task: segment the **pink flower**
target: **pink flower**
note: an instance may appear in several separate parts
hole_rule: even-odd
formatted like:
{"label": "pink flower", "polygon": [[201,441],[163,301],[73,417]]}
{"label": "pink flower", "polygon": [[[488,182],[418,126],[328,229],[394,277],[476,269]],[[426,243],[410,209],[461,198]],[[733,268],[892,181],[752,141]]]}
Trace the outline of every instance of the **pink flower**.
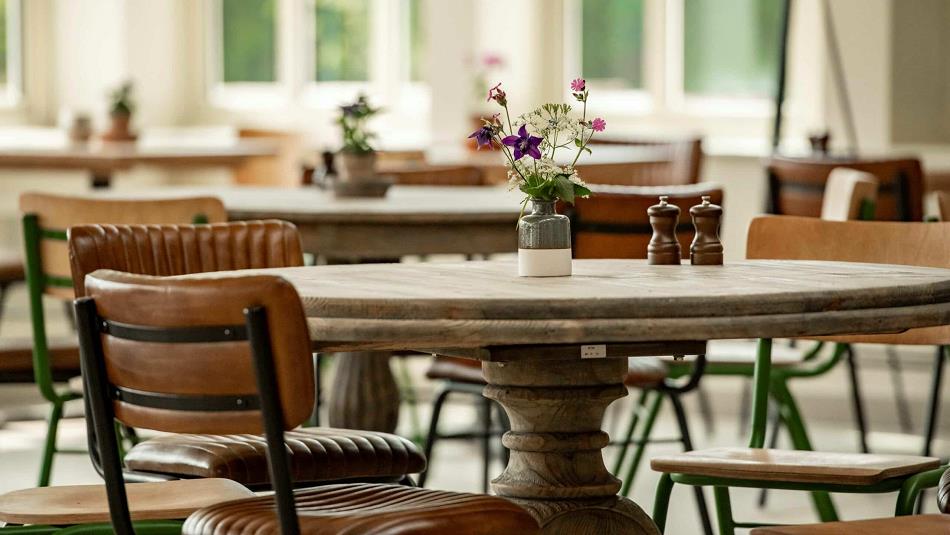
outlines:
{"label": "pink flower", "polygon": [[595,118],[591,123],[591,127],[593,131],[597,132],[601,132],[605,130],[606,125],[606,121],[601,118]]}
{"label": "pink flower", "polygon": [[577,78],[572,81],[570,85],[571,90],[575,92],[583,92],[586,88],[586,80],[581,78]]}
{"label": "pink flower", "polygon": [[489,89],[487,101],[495,100],[499,105],[505,106],[507,102],[506,101],[506,94],[501,88],[501,83],[498,83],[493,87]]}
{"label": "pink flower", "polygon": [[490,52],[486,53],[482,56],[482,63],[484,67],[489,68],[503,67],[505,62],[501,55],[496,53]]}

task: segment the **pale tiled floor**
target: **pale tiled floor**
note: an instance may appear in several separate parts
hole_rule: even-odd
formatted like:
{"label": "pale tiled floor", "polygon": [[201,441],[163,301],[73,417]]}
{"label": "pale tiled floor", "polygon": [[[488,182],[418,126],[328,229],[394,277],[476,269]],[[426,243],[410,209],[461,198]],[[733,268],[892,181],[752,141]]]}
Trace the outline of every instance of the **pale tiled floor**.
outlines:
{"label": "pale tiled floor", "polygon": [[[32,413],[43,414],[33,405],[39,397],[29,385],[0,385],[0,409],[17,419],[0,428],[0,492],[32,486],[37,473],[44,426],[42,422],[18,420]],[[797,382],[793,387],[817,449],[854,452],[857,448],[844,369],[840,368],[821,378]],[[873,432],[872,445],[877,451],[914,452],[919,448],[914,439],[900,436],[890,375],[878,348],[860,348],[862,368],[860,372]],[[738,411],[743,381],[730,378],[708,378],[703,385],[714,410],[715,429],[710,433],[700,421],[696,395],[689,395],[685,400],[690,415],[694,441],[698,447],[744,444],[746,438],[738,432]],[[447,441],[440,444],[434,455],[429,487],[465,491],[477,491],[480,487],[480,457],[476,443]],[[733,504],[736,516],[744,520],[762,520],[781,523],[813,521],[814,517],[807,494],[791,492],[772,492],[767,507],[759,509],[756,504],[757,490],[733,490]],[[908,393],[916,430],[922,426],[923,409],[929,389],[932,352],[928,350],[901,349],[904,368],[903,382]],[[895,495],[836,495],[835,500],[842,518],[849,519],[889,515],[893,507]],[[98,478],[84,455],[61,455],[56,459],[53,481],[55,485],[98,482]],[[692,494],[684,490],[674,492],[668,534],[699,534]],[[20,290],[12,296],[0,333],[4,336],[25,335],[28,331],[25,297]],[[410,360],[409,367],[423,402],[419,409],[419,419],[424,426],[428,421],[428,403],[434,386],[422,377],[428,360],[420,358]],[[474,421],[475,411],[463,395],[447,407],[442,420],[447,428],[462,428]],[[647,510],[651,509],[657,476],[644,464],[634,486],[632,497]],[[84,447],[83,420],[76,418],[65,421],[60,430],[61,444],[65,447]],[[608,431],[615,433],[626,421],[632,401],[629,397],[612,405],[607,416]],[[950,452],[950,400],[944,400],[942,430],[936,451],[946,457]],[[665,411],[659,420],[655,436],[672,436],[675,432],[672,415]],[[55,330],[67,330],[59,307],[51,307],[48,314]],[[408,436],[411,432],[411,413],[404,406],[399,432]],[[648,450],[647,456],[676,451],[677,445],[655,445]],[[935,511],[932,493],[926,504],[927,510]],[[501,472],[500,462],[496,461],[493,472]],[[608,467],[615,452],[608,451]]]}

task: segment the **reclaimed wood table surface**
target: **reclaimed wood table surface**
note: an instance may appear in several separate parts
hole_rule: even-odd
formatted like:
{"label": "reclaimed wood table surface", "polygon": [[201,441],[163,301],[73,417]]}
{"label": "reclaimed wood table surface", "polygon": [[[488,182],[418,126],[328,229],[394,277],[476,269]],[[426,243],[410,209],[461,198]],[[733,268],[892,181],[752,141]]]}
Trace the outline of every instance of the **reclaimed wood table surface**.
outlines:
{"label": "reclaimed wood table surface", "polygon": [[[487,383],[484,394],[504,406],[512,425],[502,441],[512,452],[506,471],[492,482],[493,491],[522,505],[537,517],[545,533],[596,534],[657,533],[651,520],[634,502],[616,495],[622,483],[606,470],[601,452],[610,438],[601,430],[605,407],[628,392],[622,383],[628,356],[702,353],[708,339],[788,337],[889,332],[950,323],[950,270],[856,263],[782,261],[747,261],[718,266],[652,266],[640,261],[612,260],[577,260],[571,278],[518,278],[515,262],[498,261],[445,264],[366,264],[259,270],[284,277],[295,286],[303,302],[315,349],[329,351],[418,349],[482,360]],[[368,411],[379,411],[378,400],[361,390],[348,393]]]}
{"label": "reclaimed wood table surface", "polygon": [[130,142],[107,142],[92,140],[86,143],[75,143],[62,139],[51,139],[47,141],[20,144],[8,141],[0,142],[0,168],[25,169],[35,169],[84,170],[89,172],[92,188],[108,188],[115,172],[141,165],[168,167],[178,166],[199,167],[235,167],[241,165],[247,158],[276,156],[278,147],[272,142],[265,140],[234,139],[230,140],[188,141],[162,140],[155,142],[136,141]]}

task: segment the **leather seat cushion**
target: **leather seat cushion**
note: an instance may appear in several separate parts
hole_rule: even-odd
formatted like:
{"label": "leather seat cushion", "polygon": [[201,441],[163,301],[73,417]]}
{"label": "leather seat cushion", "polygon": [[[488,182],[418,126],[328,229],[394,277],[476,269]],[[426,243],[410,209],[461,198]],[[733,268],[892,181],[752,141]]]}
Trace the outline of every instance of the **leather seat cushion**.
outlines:
{"label": "leather seat cushion", "polygon": [[433,358],[432,363],[426,373],[427,378],[435,380],[447,380],[464,383],[485,385],[486,381],[483,374],[480,361],[468,359],[452,357],[437,356]]}
{"label": "leather seat cushion", "polygon": [[628,370],[624,379],[624,384],[631,387],[650,388],[656,386],[668,377],[669,371],[667,366],[663,361],[658,358],[652,357],[633,357],[628,359]]}
{"label": "leather seat cushion", "polygon": [[[301,533],[312,535],[409,535],[483,535],[510,534],[529,535],[539,533],[539,528],[530,514],[513,503],[498,497],[431,490],[396,485],[346,484],[311,488],[295,491],[295,496]],[[182,533],[190,535],[249,535],[263,533],[279,533],[279,523],[272,495],[211,506],[197,511],[186,520]]]}
{"label": "leather seat cushion", "polygon": [[[301,483],[317,483],[347,479],[376,478],[400,478],[406,474],[422,472],[426,465],[425,458],[413,442],[395,435],[376,432],[327,428],[304,428],[284,433],[290,454],[294,482]],[[204,435],[182,434],[163,436],[144,441],[133,447],[125,457],[127,467],[133,470],[171,475],[180,477],[227,478],[249,486],[269,485],[265,438],[258,435]]]}
{"label": "leather seat cushion", "polygon": [[950,468],[943,475],[940,480],[937,489],[938,507],[941,512],[950,514]]}
{"label": "leather seat cushion", "polygon": [[781,526],[753,529],[750,535],[892,535],[896,534],[905,535],[934,535],[942,533],[950,533],[950,516],[946,515],[931,514],[927,515],[910,516],[841,522],[833,522],[794,526]]}
{"label": "leather seat cushion", "polygon": [[24,265],[21,255],[11,250],[4,249],[0,249],[0,284],[24,280],[25,276]]}

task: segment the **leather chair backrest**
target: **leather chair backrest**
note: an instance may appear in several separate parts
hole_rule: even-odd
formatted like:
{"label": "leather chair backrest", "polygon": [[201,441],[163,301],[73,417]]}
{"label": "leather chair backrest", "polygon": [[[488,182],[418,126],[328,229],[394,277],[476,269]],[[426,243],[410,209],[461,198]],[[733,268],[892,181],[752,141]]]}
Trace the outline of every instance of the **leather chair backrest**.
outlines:
{"label": "leather chair backrest", "polygon": [[[294,288],[281,277],[261,275],[208,274],[194,278],[164,278],[101,270],[87,276],[85,287],[95,306],[96,320],[89,326],[80,318],[80,329],[92,329],[91,337],[102,342],[98,351],[83,344],[83,358],[104,360],[105,373],[116,419],[130,426],[168,432],[217,434],[262,433],[262,424],[254,362],[246,333],[245,310],[261,306],[266,313],[269,335],[264,343],[270,345],[286,430],[303,423],[312,411],[314,395],[313,365],[308,330],[300,298]],[[181,339],[184,330],[193,338],[186,342]],[[84,375],[88,381],[89,364],[84,361]],[[216,337],[215,341],[194,341],[208,339],[208,331]]]}
{"label": "leather chair backrest", "polygon": [[482,171],[478,168],[473,166],[437,166],[425,165],[419,169],[394,170],[386,173],[394,178],[397,184],[404,185],[456,186],[480,186],[485,184]]}
{"label": "leather chair backrest", "polygon": [[939,215],[941,221],[950,222],[950,192],[941,191],[937,192],[937,196]]}
{"label": "leather chair backrest", "polygon": [[[38,268],[43,274],[43,292],[65,299],[73,299],[73,292],[68,282],[70,278],[70,266],[66,238],[66,231],[74,225],[97,223],[128,224],[180,224],[200,222],[214,223],[227,221],[227,213],[221,201],[213,197],[199,197],[153,200],[128,200],[84,198],[35,193],[26,193],[20,196],[19,203],[25,226],[34,220],[38,228]],[[50,281],[65,281],[65,284],[49,284]]]}
{"label": "leather chair backrest", "polygon": [[303,262],[299,233],[293,224],[282,221],[271,220],[223,223],[206,225],[81,225],[69,229],[69,254],[74,288],[77,296],[85,295],[84,281],[87,275],[99,269],[108,269],[146,275],[168,276],[217,271],[302,266]]}
{"label": "leather chair backrest", "polygon": [[[703,157],[702,138],[698,136],[688,136],[681,138],[670,139],[638,137],[630,138],[605,138],[595,137],[591,143],[595,145],[621,145],[655,147],[663,149],[668,157],[668,161],[652,165],[644,165],[635,169],[634,175],[618,183],[637,185],[671,185],[694,184],[699,182]],[[593,183],[604,183],[599,180],[587,180]]]}
{"label": "leather chair backrest", "polygon": [[874,175],[866,172],[845,168],[836,168],[830,173],[823,195],[821,211],[821,219],[837,221],[842,221],[862,219],[873,220],[873,212],[866,217],[862,212],[867,205],[872,209],[876,206],[877,199],[878,181]]}
{"label": "leather chair backrest", "polygon": [[[950,268],[950,223],[913,223],[870,221],[825,221],[817,218],[785,216],[760,216],[753,220],[748,231],[747,246],[747,259],[812,260],[891,264],[929,267]],[[833,337],[837,342],[936,345],[950,343],[950,326],[911,329],[903,333],[894,334]]]}
{"label": "leather chair backrest", "polygon": [[723,200],[723,188],[709,184],[699,185],[646,187],[632,186],[591,186],[595,194],[585,199],[576,199],[573,207],[564,205],[559,208],[571,218],[573,254],[575,258],[646,258],[648,244],[652,236],[652,230],[646,210],[658,202],[659,196],[669,196],[668,202],[681,208],[677,232],[683,259],[689,258],[689,247],[695,233],[689,212],[690,207],[701,203],[701,196],[710,195],[712,203],[721,205]]}
{"label": "leather chair backrest", "polygon": [[914,158],[869,160],[830,158],[793,158],[776,156],[769,159],[767,163],[770,210],[772,214],[817,217],[821,214],[822,198],[829,175],[834,169],[842,167],[866,172],[875,176],[879,180],[878,199],[876,204],[875,219],[885,221],[905,221],[914,222],[923,220],[923,206],[924,184],[922,167],[919,160]]}

